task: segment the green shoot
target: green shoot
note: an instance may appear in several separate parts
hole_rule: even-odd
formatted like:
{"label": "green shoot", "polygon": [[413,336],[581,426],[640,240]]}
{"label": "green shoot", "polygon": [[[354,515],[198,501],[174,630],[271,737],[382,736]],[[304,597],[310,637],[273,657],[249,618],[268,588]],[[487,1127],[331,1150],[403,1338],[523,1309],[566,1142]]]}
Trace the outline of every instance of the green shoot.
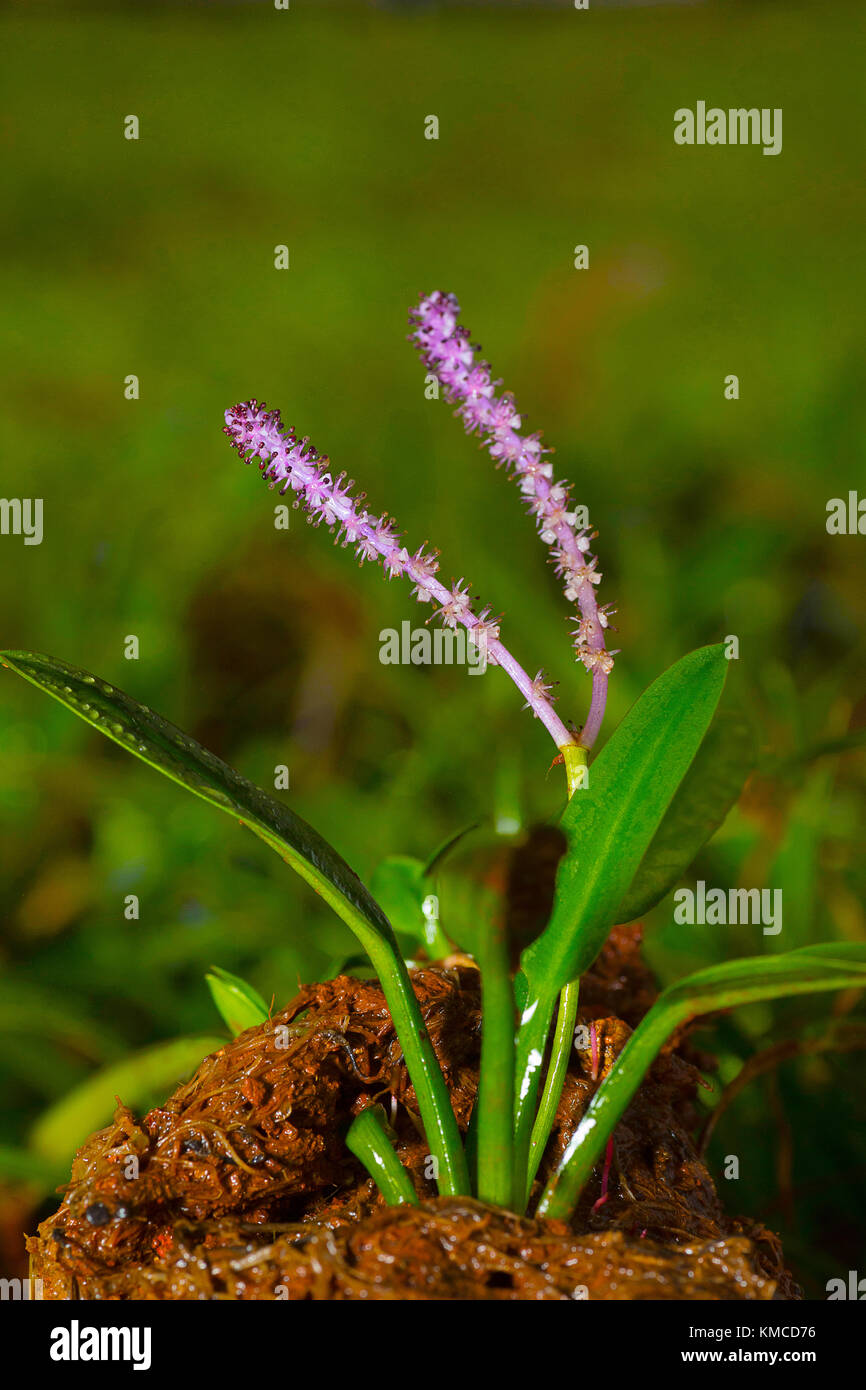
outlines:
{"label": "green shoot", "polygon": [[255,989],[245,981],[225,970],[215,966],[205,975],[216,1008],[234,1036],[247,1029],[267,1022],[270,1012],[265,1002]]}
{"label": "green shoot", "polygon": [[363,1164],[390,1206],[404,1203],[417,1204],[418,1200],[407,1171],[400,1162],[388,1136],[380,1107],[370,1107],[363,1110],[354,1120],[346,1136],[347,1147]]}

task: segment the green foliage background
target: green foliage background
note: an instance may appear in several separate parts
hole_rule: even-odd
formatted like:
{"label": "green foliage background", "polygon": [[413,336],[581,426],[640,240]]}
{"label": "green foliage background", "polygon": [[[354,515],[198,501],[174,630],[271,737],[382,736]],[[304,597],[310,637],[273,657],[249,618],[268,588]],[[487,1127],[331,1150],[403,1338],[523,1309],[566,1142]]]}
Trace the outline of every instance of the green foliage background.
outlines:
{"label": "green foliage background", "polygon": [[[652,677],[689,648],[736,632],[742,644],[727,699],[748,712],[761,748],[760,771],[687,882],[783,888],[785,930],[675,926],[670,898],[647,917],[647,951],[664,981],[717,959],[838,938],[864,940],[863,751],[812,753],[863,726],[863,538],[826,535],[826,500],[863,484],[862,308],[856,294],[863,235],[856,3],[571,11],[487,9],[387,12],[358,7],[20,8],[3,16],[3,169],[8,250],[0,269],[4,497],[44,497],[44,543],[0,536],[2,646],[50,651],[124,686],[267,787],[277,763],[290,767],[292,803],[367,877],[384,853],[422,854],[503,796],[518,797],[528,820],[555,814],[563,792],[548,742],[501,675],[380,665],[379,630],[419,616],[404,585],[387,585],[293,515],[289,533],[274,530],[272,497],[221,436],[224,408],[253,394],[268,401],[397,518],[413,546],[428,538],[443,550],[442,567],[506,614],[503,636],[533,673],[542,663],[560,682],[560,710],[581,718],[589,681],[571,659],[563,602],[515,493],[440,403],[425,400],[423,371],[405,339],[407,306],[424,290],[453,289],[475,338],[549,444],[598,528],[604,597],[620,607],[608,730]],[[19,1144],[36,1116],[97,1066],[159,1039],[215,1026],[203,972],[214,961],[280,1001],[355,950],[351,937],[266,851],[10,677],[0,680],[0,1071],[4,1094],[1,1142]],[[721,1184],[729,1206],[774,1226],[811,1294],[864,1260],[866,1148],[857,1053],[791,1060],[744,1092],[721,1123],[710,1155],[717,1176],[728,1153],[740,1156],[740,1181]],[[697,101],[784,108],[784,153],[674,146],[672,111]],[[823,1022],[841,1004],[821,999],[750,1009],[709,1033],[726,1080],[754,1050]],[[574,244],[590,245],[590,270],[572,269]],[[123,117],[139,115],[141,139],[123,140]],[[739,374],[740,401],[723,399],[723,378]],[[127,893],[140,895],[140,921],[122,916]],[[290,246],[291,270],[274,270],[276,244]],[[422,138],[429,113],[440,117],[439,141]],[[139,636],[140,660],[124,660],[126,635]],[[128,373],[141,381],[139,401],[123,399]]]}

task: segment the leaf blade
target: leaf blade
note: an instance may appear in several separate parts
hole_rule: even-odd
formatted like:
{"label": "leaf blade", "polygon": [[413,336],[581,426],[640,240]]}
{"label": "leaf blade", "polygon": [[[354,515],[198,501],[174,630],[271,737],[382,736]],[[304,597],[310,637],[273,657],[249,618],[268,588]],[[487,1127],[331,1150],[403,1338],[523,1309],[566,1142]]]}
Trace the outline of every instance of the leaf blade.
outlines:
{"label": "leaf blade", "polygon": [[268,1007],[261,995],[245,980],[219,967],[213,966],[205,976],[214,1004],[223,1020],[235,1036],[249,1028],[257,1026],[267,1021],[269,1017]]}
{"label": "leaf blade", "polygon": [[618,907],[676,791],[695,756],[721,696],[727,668],[722,644],[694,650],[661,675],[636,702],[590,768],[589,785],[572,795],[560,823],[570,842],[559,868],[554,913],[546,932],[522,954],[522,967],[531,985],[554,993],[589,967],[603,944]]}
{"label": "leaf blade", "polygon": [[449,1094],[390,922],[358,876],[311,826],[172,724],[109,683],[57,659],[35,653],[5,651],[0,658],[11,670],[53,697],[94,728],[178,784],[247,826],[276,852],[323,897],[358,937],[377,971],[415,1089],[430,1148],[440,1163],[440,1190],[457,1196],[468,1191],[468,1173]]}
{"label": "leaf blade", "polygon": [[319,893],[359,936],[374,933],[397,949],[390,923],[356,874],[318,833],[283,803],[272,798],[173,724],[107,682],[65,662],[38,653],[2,651],[0,657],[5,665],[71,710],[82,720],[165,776],[212,805],[238,819],[274,849]]}
{"label": "leaf blade", "polygon": [[803,948],[782,955],[740,959],[699,971],[670,986],[661,995],[632,1034],[584,1114],[542,1196],[537,1215],[568,1220],[582,1190],[615,1127],[672,1030],[691,1017],[749,1003],[807,993],[866,986],[866,944],[845,943]]}
{"label": "leaf blade", "polygon": [[740,795],[757,756],[752,726],[746,719],[730,712],[718,710],[641,862],[634,879],[616,914],[617,921],[630,922],[641,916],[665,897],[723,822]]}

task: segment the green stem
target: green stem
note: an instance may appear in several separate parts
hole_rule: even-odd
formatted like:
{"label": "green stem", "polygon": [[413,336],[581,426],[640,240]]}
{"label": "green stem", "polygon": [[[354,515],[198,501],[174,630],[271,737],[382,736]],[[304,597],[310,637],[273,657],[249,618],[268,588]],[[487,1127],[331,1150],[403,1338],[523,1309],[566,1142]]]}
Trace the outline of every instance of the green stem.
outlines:
{"label": "green stem", "polygon": [[542,1067],[556,1000],[556,994],[528,999],[522,1014],[517,1036],[516,1051],[514,1110],[514,1131],[512,1147],[514,1206],[519,1213],[525,1209],[530,1139],[534,1121]]}
{"label": "green stem", "polygon": [[768,999],[851,987],[862,988],[866,977],[866,947],[841,943],[791,952],[783,956],[730,961],[689,976],[666,989],[637,1026],[592,1099],[542,1195],[536,1215],[569,1221],[583,1188],[615,1128],[665,1041],[687,1020],[711,1012]]}
{"label": "green stem", "polygon": [[652,1010],[637,1027],[594,1096],[569,1143],[557,1170],[550,1179],[539,1202],[536,1215],[555,1219],[569,1220],[585,1184],[603,1153],[608,1139],[644,1077],[648,1063],[646,1059],[655,1057],[673,1027],[671,1017],[662,1012],[653,1017]]}
{"label": "green stem", "polygon": [[560,994],[559,1009],[548,1071],[537,1116],[532,1130],[524,1201],[528,1202],[532,1185],[550,1135],[561,1096],[574,1037],[579,995],[579,979],[567,985]]}
{"label": "green stem", "polygon": [[346,1145],[363,1164],[376,1183],[380,1191],[389,1205],[418,1204],[418,1199],[406,1170],[401,1163],[390,1142],[377,1108],[370,1107],[362,1111],[354,1120],[346,1137]]}
{"label": "green stem", "polygon": [[574,744],[561,747],[566,774],[569,800],[574,795],[575,791],[587,785],[587,777],[588,751],[585,747]]}
{"label": "green stem", "polygon": [[[525,1210],[528,1193],[549,1134],[563,1085],[568,1052],[561,1058],[555,1040],[551,1066],[542,1101],[542,1112],[535,1119],[535,1110],[540,1080],[540,1071],[546,1049],[555,1000],[547,996],[528,1001],[523,1013],[517,1038],[514,1125],[514,1184],[516,1209]],[[569,744],[561,748],[566,774],[569,800],[587,784],[588,749],[579,745]],[[574,1009],[571,1026],[572,1034],[576,1015],[578,980],[565,985],[560,994],[557,1039]]]}
{"label": "green stem", "polygon": [[514,1075],[510,1062],[514,1049],[514,999],[504,932],[497,924],[491,923],[485,931],[479,953],[482,987],[482,1033],[478,1096],[476,1103],[478,1118],[477,1143],[477,1191],[480,1200],[507,1208],[512,1202],[512,1120]]}
{"label": "green stem", "polygon": [[469,1195],[470,1189],[466,1160],[448,1089],[424,1024],[423,1018],[404,961],[391,950],[389,943],[369,937],[365,945],[380,980],[416,1095],[430,1153],[437,1161],[439,1192],[446,1195]]}

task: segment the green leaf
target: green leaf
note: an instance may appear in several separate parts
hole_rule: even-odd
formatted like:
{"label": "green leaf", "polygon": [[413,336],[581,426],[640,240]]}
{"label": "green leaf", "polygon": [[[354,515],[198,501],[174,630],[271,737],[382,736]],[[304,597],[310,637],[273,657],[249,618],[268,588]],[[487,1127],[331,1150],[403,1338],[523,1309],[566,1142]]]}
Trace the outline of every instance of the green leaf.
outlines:
{"label": "green leaf", "polygon": [[512,1166],[513,1059],[515,1012],[510,969],[507,915],[510,869],[514,849],[525,837],[495,834],[488,825],[478,825],[464,835],[437,873],[437,887],[443,922],[451,938],[477,961],[481,977],[482,1013],[481,1048],[478,1093],[472,1119],[473,1160],[478,1198],[495,1205],[510,1207],[513,1199]]}
{"label": "green leaf", "polygon": [[739,798],[746,780],[755,763],[757,754],[752,726],[743,715],[727,711],[718,711],[641,862],[634,880],[616,914],[616,921],[629,922],[641,916],[665,897],[693,861],[702,847],[715,833]]}
{"label": "green leaf", "polygon": [[214,965],[205,977],[217,1009],[234,1036],[247,1029],[267,1022],[269,1015],[268,1006],[258,992],[248,982]]}
{"label": "green leaf", "polygon": [[589,769],[588,785],[572,795],[560,823],[570,843],[559,868],[553,917],[546,931],[523,954],[521,963],[532,990],[554,994],[591,965],[605,940],[630,883],[702,741],[719,700],[728,668],[722,644],[692,651],[657,679],[633,706]]}
{"label": "green leaf", "polygon": [[389,921],[362,882],[330,845],[312,828],[283,803],[268,795],[171,723],[105,681],[57,659],[34,653],[9,651],[0,653],[5,665],[53,697],[93,727],[167,777],[250,828],[300,874],[352,928],[368,950],[371,940],[386,941],[396,950],[396,944]]}
{"label": "green leaf", "polygon": [[442,841],[429,858],[423,868],[424,876],[431,877],[449,857],[456,847],[463,841],[466,836],[479,827],[480,822],[476,820],[469,823],[457,831],[450,834]]}
{"label": "green leaf", "polygon": [[363,1164],[376,1183],[389,1205],[418,1204],[418,1199],[408,1173],[401,1163],[392,1146],[382,1109],[378,1106],[369,1106],[354,1118],[346,1137],[347,1147]]}
{"label": "green leaf", "polygon": [[168,721],[103,680],[59,660],[35,653],[1,652],[0,656],[8,667],[65,705],[83,720],[175,782],[250,828],[323,897],[357,936],[370,957],[380,979],[416,1093],[431,1152],[439,1159],[440,1189],[454,1196],[468,1191],[468,1174],[450,1097],[426,1030],[407,970],[388,919],[360,879],[324,839],[290,809],[261,790]]}
{"label": "green leaf", "polygon": [[551,916],[557,866],[567,844],[565,835],[553,824],[537,824],[512,834],[495,830],[491,823],[481,823],[468,833],[437,870],[435,877],[443,928],[462,950],[476,955],[479,928],[493,920],[507,927],[510,951],[515,955],[542,933]]}
{"label": "green leaf", "polygon": [[659,1051],[676,1028],[695,1016],[754,1002],[828,990],[866,986],[866,944],[843,943],[814,946],[780,955],[736,960],[696,972],[666,989],[636,1028],[589,1105],[540,1201],[538,1215],[568,1220],[585,1185],[611,1134]]}
{"label": "green leaf", "polygon": [[466,836],[460,845],[440,867],[436,875],[436,888],[443,926],[460,951],[478,957],[489,925],[494,923],[504,931],[507,913],[507,896],[510,858],[514,841],[497,836],[486,826]]}
{"label": "green leaf", "polygon": [[553,914],[547,929],[520,957],[528,987],[516,1047],[515,1116],[515,1184],[525,1183],[531,1128],[552,1015],[559,990],[588,970],[603,945],[627,891],[673,797],[698,750],[718,704],[727,670],[723,644],[694,650],[659,677],[636,702],[589,769],[588,783],[573,792],[560,822],[569,846],[558,868]]}
{"label": "green leaf", "polygon": [[188,1077],[206,1056],[226,1045],[225,1037],[204,1036],[177,1039],[151,1047],[97,1073],[89,1078],[41,1116],[30,1134],[30,1147],[43,1162],[67,1167],[74,1153],[94,1131],[109,1123],[119,1100],[134,1110],[140,1110],[165,1098],[166,1093]]}
{"label": "green leaf", "polygon": [[440,959],[451,953],[451,944],[440,930],[431,880],[427,877],[427,869],[422,861],[408,856],[390,856],[378,864],[371,878],[371,891],[384,910],[396,932],[410,937],[411,941],[425,946],[431,959]]}

